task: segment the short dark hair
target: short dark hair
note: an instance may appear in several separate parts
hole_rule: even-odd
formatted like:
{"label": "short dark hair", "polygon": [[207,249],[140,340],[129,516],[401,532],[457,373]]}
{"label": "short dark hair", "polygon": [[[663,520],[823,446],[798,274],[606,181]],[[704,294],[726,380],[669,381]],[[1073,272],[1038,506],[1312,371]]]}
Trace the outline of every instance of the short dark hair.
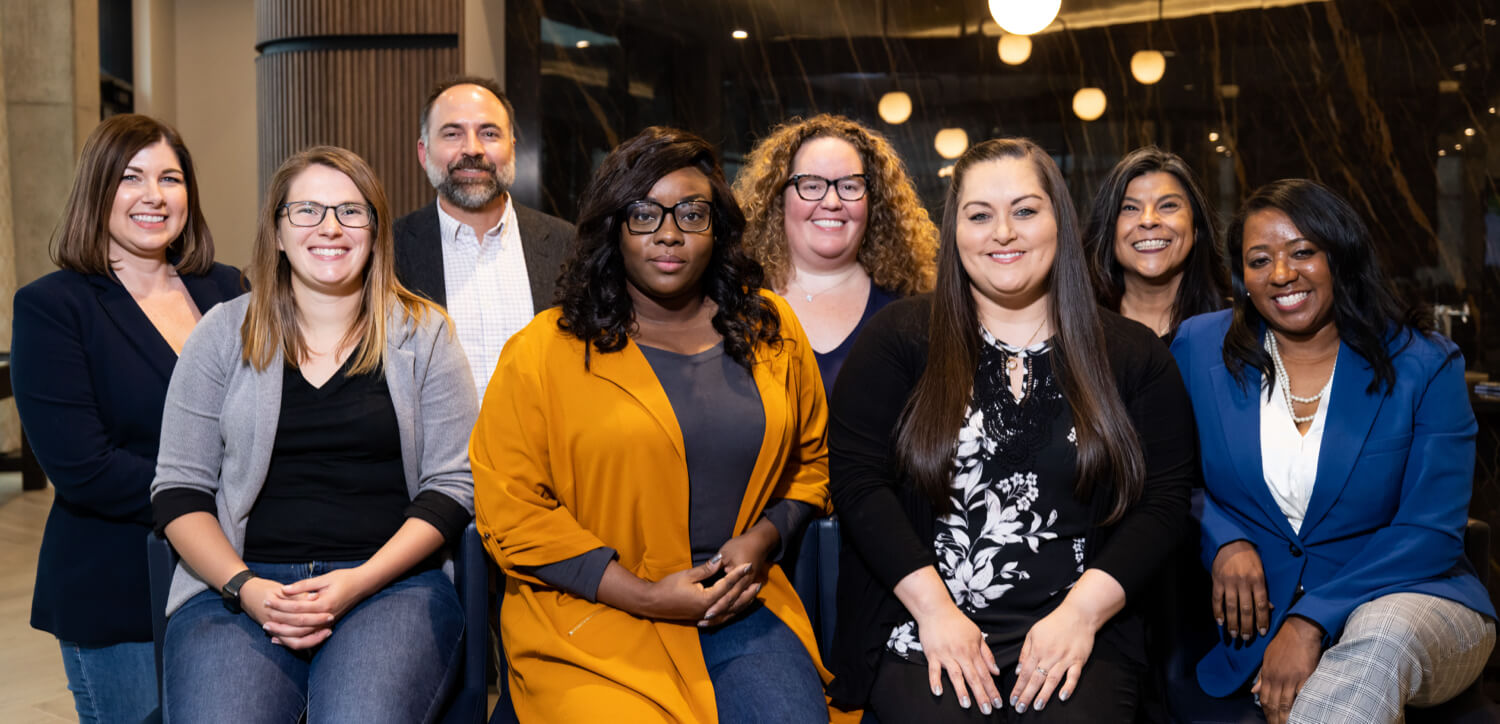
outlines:
{"label": "short dark hair", "polygon": [[749,255],[743,245],[744,217],[712,148],[702,137],[680,129],[653,126],[621,144],[608,154],[581,195],[576,240],[560,275],[557,299],[563,313],[557,325],[584,342],[586,366],[590,348],[604,354],[623,350],[636,326],[621,249],[620,234],[626,205],[643,198],[660,179],[680,169],[693,168],[704,174],[712,189],[712,254],[701,281],[705,296],[719,305],[711,324],[723,336],[724,352],[741,365],[751,368],[756,344],[775,346],[781,342],[780,319],[773,303],[759,292],[764,280],[762,267]]}
{"label": "short dark hair", "polygon": [[433,88],[422,107],[419,123],[419,139],[425,143],[427,139],[429,118],[432,108],[438,97],[451,88],[461,85],[475,85],[491,93],[505,108],[510,126],[512,137],[518,140],[519,136],[513,105],[501,87],[494,79],[476,76],[456,76],[441,82]]}
{"label": "short dark hair", "polygon": [[109,258],[109,217],[125,168],[138,152],[159,142],[165,142],[177,156],[187,191],[187,220],[182,232],[167,248],[180,274],[204,274],[212,268],[214,253],[213,239],[200,207],[196,174],[191,156],[177,131],[167,124],[152,117],[136,114],[122,114],[106,119],[96,127],[85,142],[62,218],[52,239],[51,260],[61,268],[85,274],[112,274]]}
{"label": "short dark hair", "polygon": [[[1243,388],[1246,382],[1243,371],[1246,365],[1260,370],[1263,380],[1271,380],[1274,372],[1269,354],[1265,351],[1261,335],[1266,323],[1248,296],[1244,281],[1244,227],[1249,216],[1266,209],[1284,212],[1302,236],[1313,243],[1326,257],[1332,280],[1334,321],[1341,341],[1370,363],[1374,374],[1367,393],[1395,386],[1396,372],[1387,343],[1394,335],[1430,334],[1436,324],[1424,305],[1403,300],[1392,286],[1378,258],[1374,242],[1366,223],[1343,197],[1314,180],[1295,178],[1279,180],[1258,188],[1244,203],[1228,229],[1227,250],[1234,291],[1233,317],[1221,353],[1227,367]],[[1412,341],[1408,335],[1396,352]]]}
{"label": "short dark hair", "polygon": [[1120,207],[1130,182],[1149,173],[1163,172],[1172,175],[1184,189],[1193,217],[1194,244],[1183,264],[1182,278],[1171,312],[1170,326],[1173,330],[1188,317],[1224,308],[1229,291],[1227,273],[1221,252],[1212,209],[1194,173],[1181,157],[1153,146],[1146,146],[1129,153],[1119,161],[1100,186],[1093,200],[1084,239],[1085,248],[1089,254],[1096,292],[1101,305],[1118,312],[1124,291],[1123,270],[1115,254],[1115,240]]}

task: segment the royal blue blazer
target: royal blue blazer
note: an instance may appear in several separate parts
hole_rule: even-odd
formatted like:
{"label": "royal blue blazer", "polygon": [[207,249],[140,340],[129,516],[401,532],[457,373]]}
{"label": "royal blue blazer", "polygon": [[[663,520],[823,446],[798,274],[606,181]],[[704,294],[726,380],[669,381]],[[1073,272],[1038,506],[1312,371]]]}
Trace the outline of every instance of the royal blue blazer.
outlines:
{"label": "royal blue blazer", "polygon": [[1273,609],[1269,634],[1244,642],[1223,640],[1197,664],[1199,684],[1211,696],[1230,696],[1251,680],[1261,665],[1265,648],[1288,614],[1306,617],[1326,631],[1325,647],[1338,640],[1349,615],[1359,605],[1388,594],[1410,591],[1453,600],[1493,619],[1495,611],[1464,553],[1463,540],[1472,488],[1477,425],[1468,398],[1462,357],[1450,340],[1402,331],[1388,341],[1397,375],[1394,388],[1371,393],[1372,367],[1346,344],[1340,348],[1312,495],[1299,533],[1294,532],[1263,480],[1260,440],[1261,373],[1247,366],[1241,387],[1223,362],[1222,348],[1232,311],[1226,310],[1186,320],[1171,346],[1192,400],[1198,428],[1205,493],[1201,524],[1203,565],[1208,569],[1223,544],[1247,539],[1259,552]]}
{"label": "royal blue blazer", "polygon": [[[45,526],[33,596],[31,625],[65,640],[92,646],[152,640],[145,540],[153,525],[149,490],[155,471],[165,394],[178,357],[125,288],[111,277],[63,270],[49,274],[19,289],[14,298],[11,373],[16,402],[25,434],[56,492]],[[239,272],[217,263],[207,274],[180,277],[201,313],[241,293]]]}

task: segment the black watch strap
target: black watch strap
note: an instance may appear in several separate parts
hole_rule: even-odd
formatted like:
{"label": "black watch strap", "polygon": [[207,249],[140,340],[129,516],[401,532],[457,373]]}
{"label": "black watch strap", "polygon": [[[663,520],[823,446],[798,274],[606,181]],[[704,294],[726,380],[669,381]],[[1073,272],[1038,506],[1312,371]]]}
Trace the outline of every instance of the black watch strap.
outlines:
{"label": "black watch strap", "polygon": [[222,586],[220,592],[226,606],[231,610],[237,613],[241,612],[240,592],[243,584],[257,576],[248,568],[236,574]]}

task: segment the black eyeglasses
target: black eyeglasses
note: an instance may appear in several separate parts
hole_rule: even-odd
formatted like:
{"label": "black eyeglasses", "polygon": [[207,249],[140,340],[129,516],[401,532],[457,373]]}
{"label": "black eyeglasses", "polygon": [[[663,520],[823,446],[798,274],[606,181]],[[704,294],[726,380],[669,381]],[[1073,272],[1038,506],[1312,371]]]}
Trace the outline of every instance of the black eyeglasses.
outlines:
{"label": "black eyeglasses", "polygon": [[369,226],[374,216],[373,211],[363,203],[349,202],[330,207],[311,201],[284,203],[280,208],[294,227],[315,227],[321,225],[329,209],[333,209],[336,221],[345,228],[365,228]]}
{"label": "black eyeglasses", "polygon": [[654,233],[660,228],[666,216],[670,214],[679,230],[686,233],[695,233],[707,231],[711,227],[712,207],[711,202],[698,200],[680,202],[670,208],[649,200],[641,200],[630,203],[625,209],[626,227],[631,234],[641,235]]}
{"label": "black eyeglasses", "polygon": [[823,201],[831,185],[839,199],[848,202],[858,201],[867,194],[867,182],[865,174],[855,174],[832,180],[812,174],[795,174],[788,180],[787,185],[795,187],[798,196],[805,201],[814,202]]}

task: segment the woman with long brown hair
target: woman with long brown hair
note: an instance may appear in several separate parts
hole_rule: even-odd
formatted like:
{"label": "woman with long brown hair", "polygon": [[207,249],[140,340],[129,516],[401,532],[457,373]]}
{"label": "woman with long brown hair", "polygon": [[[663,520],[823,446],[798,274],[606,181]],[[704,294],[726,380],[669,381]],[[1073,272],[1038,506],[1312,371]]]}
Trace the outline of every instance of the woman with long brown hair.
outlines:
{"label": "woman with long brown hair", "polygon": [[241,294],[238,270],[214,262],[213,239],[198,202],[197,180],[191,156],[176,130],[148,116],[128,114],[105,119],[87,139],[51,252],[59,270],[20,288],[15,297],[11,371],[17,406],[26,435],[55,490],[38,562],[30,624],[57,637],[80,721],[149,721],[157,708],[145,542],[152,520],[149,489],[156,463],[163,405],[170,376],[189,334],[212,306]]}
{"label": "woman with long brown hair", "polygon": [[168,597],[163,676],[164,713],[177,721],[430,721],[438,714],[452,671],[463,619],[443,548],[461,536],[473,509],[467,442],[478,408],[466,360],[441,308],[403,288],[395,279],[390,212],[381,186],[365,160],[342,148],[319,146],[292,156],[273,176],[260,217],[251,270],[252,294],[209,313],[186,346],[167,395],[162,446],[151,496],[157,523],[181,556]]}
{"label": "woman with long brown hair", "polygon": [[831,694],[841,707],[871,707],[883,721],[943,721],[1032,711],[1027,721],[1130,721],[1137,704],[1145,635],[1139,611],[1130,605],[1175,540],[1195,462],[1190,412],[1181,380],[1164,345],[1146,328],[1096,307],[1070,198],[1057,166],[1041,148],[1026,139],[997,139],[974,146],[960,158],[947,196],[935,293],[893,303],[870,323],[851,354],[834,392],[831,408],[831,481],[845,542],[840,560],[839,619]]}

